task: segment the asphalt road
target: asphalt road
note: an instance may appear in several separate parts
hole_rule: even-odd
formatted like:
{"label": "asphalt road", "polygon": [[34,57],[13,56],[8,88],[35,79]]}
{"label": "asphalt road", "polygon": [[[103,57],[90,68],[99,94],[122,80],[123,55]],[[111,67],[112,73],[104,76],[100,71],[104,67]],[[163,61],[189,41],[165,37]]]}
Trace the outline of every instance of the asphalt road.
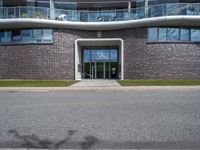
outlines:
{"label": "asphalt road", "polygon": [[153,148],[196,148],[200,149],[200,93],[197,91],[159,91],[140,91],[136,92],[94,92],[90,93],[86,92],[74,92],[70,93],[64,92],[0,92],[0,148],[80,148],[84,149],[91,148]]}

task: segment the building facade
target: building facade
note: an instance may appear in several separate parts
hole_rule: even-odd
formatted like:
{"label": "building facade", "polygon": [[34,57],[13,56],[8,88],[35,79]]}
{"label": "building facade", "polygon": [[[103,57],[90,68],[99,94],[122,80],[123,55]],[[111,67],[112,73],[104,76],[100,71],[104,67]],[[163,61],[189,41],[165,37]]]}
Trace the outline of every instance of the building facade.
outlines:
{"label": "building facade", "polygon": [[200,79],[200,0],[103,0],[99,1],[93,0],[8,0],[0,0],[0,79],[73,79],[77,80],[86,79],[181,79]]}

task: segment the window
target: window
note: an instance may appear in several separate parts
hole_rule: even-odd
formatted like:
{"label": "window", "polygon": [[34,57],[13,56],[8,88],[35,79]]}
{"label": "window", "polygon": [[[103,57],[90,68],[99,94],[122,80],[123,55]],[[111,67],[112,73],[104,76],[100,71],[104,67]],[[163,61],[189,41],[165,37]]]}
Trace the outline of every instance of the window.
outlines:
{"label": "window", "polygon": [[0,31],[0,45],[1,43],[5,44],[7,43],[9,44],[16,43],[14,44],[21,43],[51,43],[53,40],[53,30],[51,29],[24,29],[20,30],[15,30],[9,31],[3,30],[5,31]]}
{"label": "window", "polygon": [[190,30],[188,29],[180,29],[180,40],[183,41],[189,41],[190,39]]}
{"label": "window", "polygon": [[159,28],[159,41],[166,41],[167,39],[167,29],[165,28]]}
{"label": "window", "polygon": [[37,29],[33,30],[33,40],[36,44],[37,43],[42,41],[42,30],[40,29]]}
{"label": "window", "polygon": [[2,43],[11,42],[11,31],[4,31],[0,32],[0,42]]}
{"label": "window", "polygon": [[20,42],[21,40],[21,35],[20,30],[13,30],[12,33],[12,41],[15,42]]}
{"label": "window", "polygon": [[168,28],[167,33],[167,40],[170,41],[178,41],[179,39],[179,29],[177,28]]}
{"label": "window", "polygon": [[148,33],[148,40],[151,41],[157,41],[158,39],[158,29],[156,28],[149,28]]}
{"label": "window", "polygon": [[195,28],[190,29],[186,28],[149,28],[148,31],[148,41],[151,42],[182,42],[180,41],[189,42],[200,42],[200,29],[193,29]]}
{"label": "window", "polygon": [[43,32],[43,42],[52,42],[52,30],[50,29],[44,29]]}
{"label": "window", "polygon": [[191,32],[191,41],[200,41],[200,29],[192,29]]}
{"label": "window", "polygon": [[32,40],[32,30],[22,30],[21,32],[22,38],[22,42],[32,42],[33,38]]}

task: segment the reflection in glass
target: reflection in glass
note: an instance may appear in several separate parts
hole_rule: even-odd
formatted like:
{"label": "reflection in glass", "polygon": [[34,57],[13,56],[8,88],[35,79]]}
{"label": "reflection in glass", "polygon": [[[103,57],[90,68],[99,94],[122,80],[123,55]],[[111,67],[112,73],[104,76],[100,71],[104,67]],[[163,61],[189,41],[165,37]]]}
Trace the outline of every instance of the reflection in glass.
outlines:
{"label": "reflection in glass", "polygon": [[148,33],[148,41],[157,41],[158,39],[158,32],[157,28],[149,28]]}
{"label": "reflection in glass", "polygon": [[109,51],[105,50],[92,50],[91,53],[91,60],[94,61],[104,61],[109,60]]}
{"label": "reflection in glass", "polygon": [[188,29],[180,29],[180,40],[183,41],[189,41],[190,39],[190,30]]}
{"label": "reflection in glass", "polygon": [[166,41],[167,39],[167,29],[165,28],[159,28],[159,40],[162,41]]}
{"label": "reflection in glass", "polygon": [[83,58],[84,60],[82,61],[86,62],[89,62],[90,60],[90,50],[84,50]]}
{"label": "reflection in glass", "polygon": [[118,50],[114,48],[106,48],[104,49],[92,48],[90,49],[84,49],[83,52],[83,67],[82,78],[88,78],[92,79],[101,78],[118,78]]}
{"label": "reflection in glass", "polygon": [[177,28],[168,28],[167,32],[168,30],[167,39],[170,41],[178,41],[179,39],[179,29]]}
{"label": "reflection in glass", "polygon": [[192,29],[191,32],[191,41],[200,41],[200,30],[198,29]]}

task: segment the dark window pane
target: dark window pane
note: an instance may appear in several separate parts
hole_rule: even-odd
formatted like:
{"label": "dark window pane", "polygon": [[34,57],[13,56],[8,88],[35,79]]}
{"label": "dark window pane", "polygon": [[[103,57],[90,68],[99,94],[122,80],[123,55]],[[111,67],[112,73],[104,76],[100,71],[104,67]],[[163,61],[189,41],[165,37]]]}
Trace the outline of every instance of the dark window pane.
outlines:
{"label": "dark window pane", "polygon": [[167,29],[165,28],[159,28],[159,41],[166,41],[167,39]]}
{"label": "dark window pane", "polygon": [[180,29],[180,40],[183,41],[189,41],[190,39],[190,30],[188,29]]}
{"label": "dark window pane", "polygon": [[177,28],[168,28],[167,40],[168,39],[170,41],[178,41],[179,39],[179,29]]}
{"label": "dark window pane", "polygon": [[158,38],[157,35],[158,37],[157,28],[149,28],[148,31],[148,41],[157,41],[158,39]]}
{"label": "dark window pane", "polygon": [[15,42],[20,42],[21,40],[21,35],[20,30],[16,30],[12,31],[12,41]]}
{"label": "dark window pane", "polygon": [[11,41],[11,31],[2,31],[1,34],[1,39],[0,39],[2,43],[10,43]]}
{"label": "dark window pane", "polygon": [[191,29],[191,41],[200,41],[200,30],[198,29]]}
{"label": "dark window pane", "polygon": [[23,30],[21,31],[22,37],[22,42],[31,42],[32,40],[32,30]]}

